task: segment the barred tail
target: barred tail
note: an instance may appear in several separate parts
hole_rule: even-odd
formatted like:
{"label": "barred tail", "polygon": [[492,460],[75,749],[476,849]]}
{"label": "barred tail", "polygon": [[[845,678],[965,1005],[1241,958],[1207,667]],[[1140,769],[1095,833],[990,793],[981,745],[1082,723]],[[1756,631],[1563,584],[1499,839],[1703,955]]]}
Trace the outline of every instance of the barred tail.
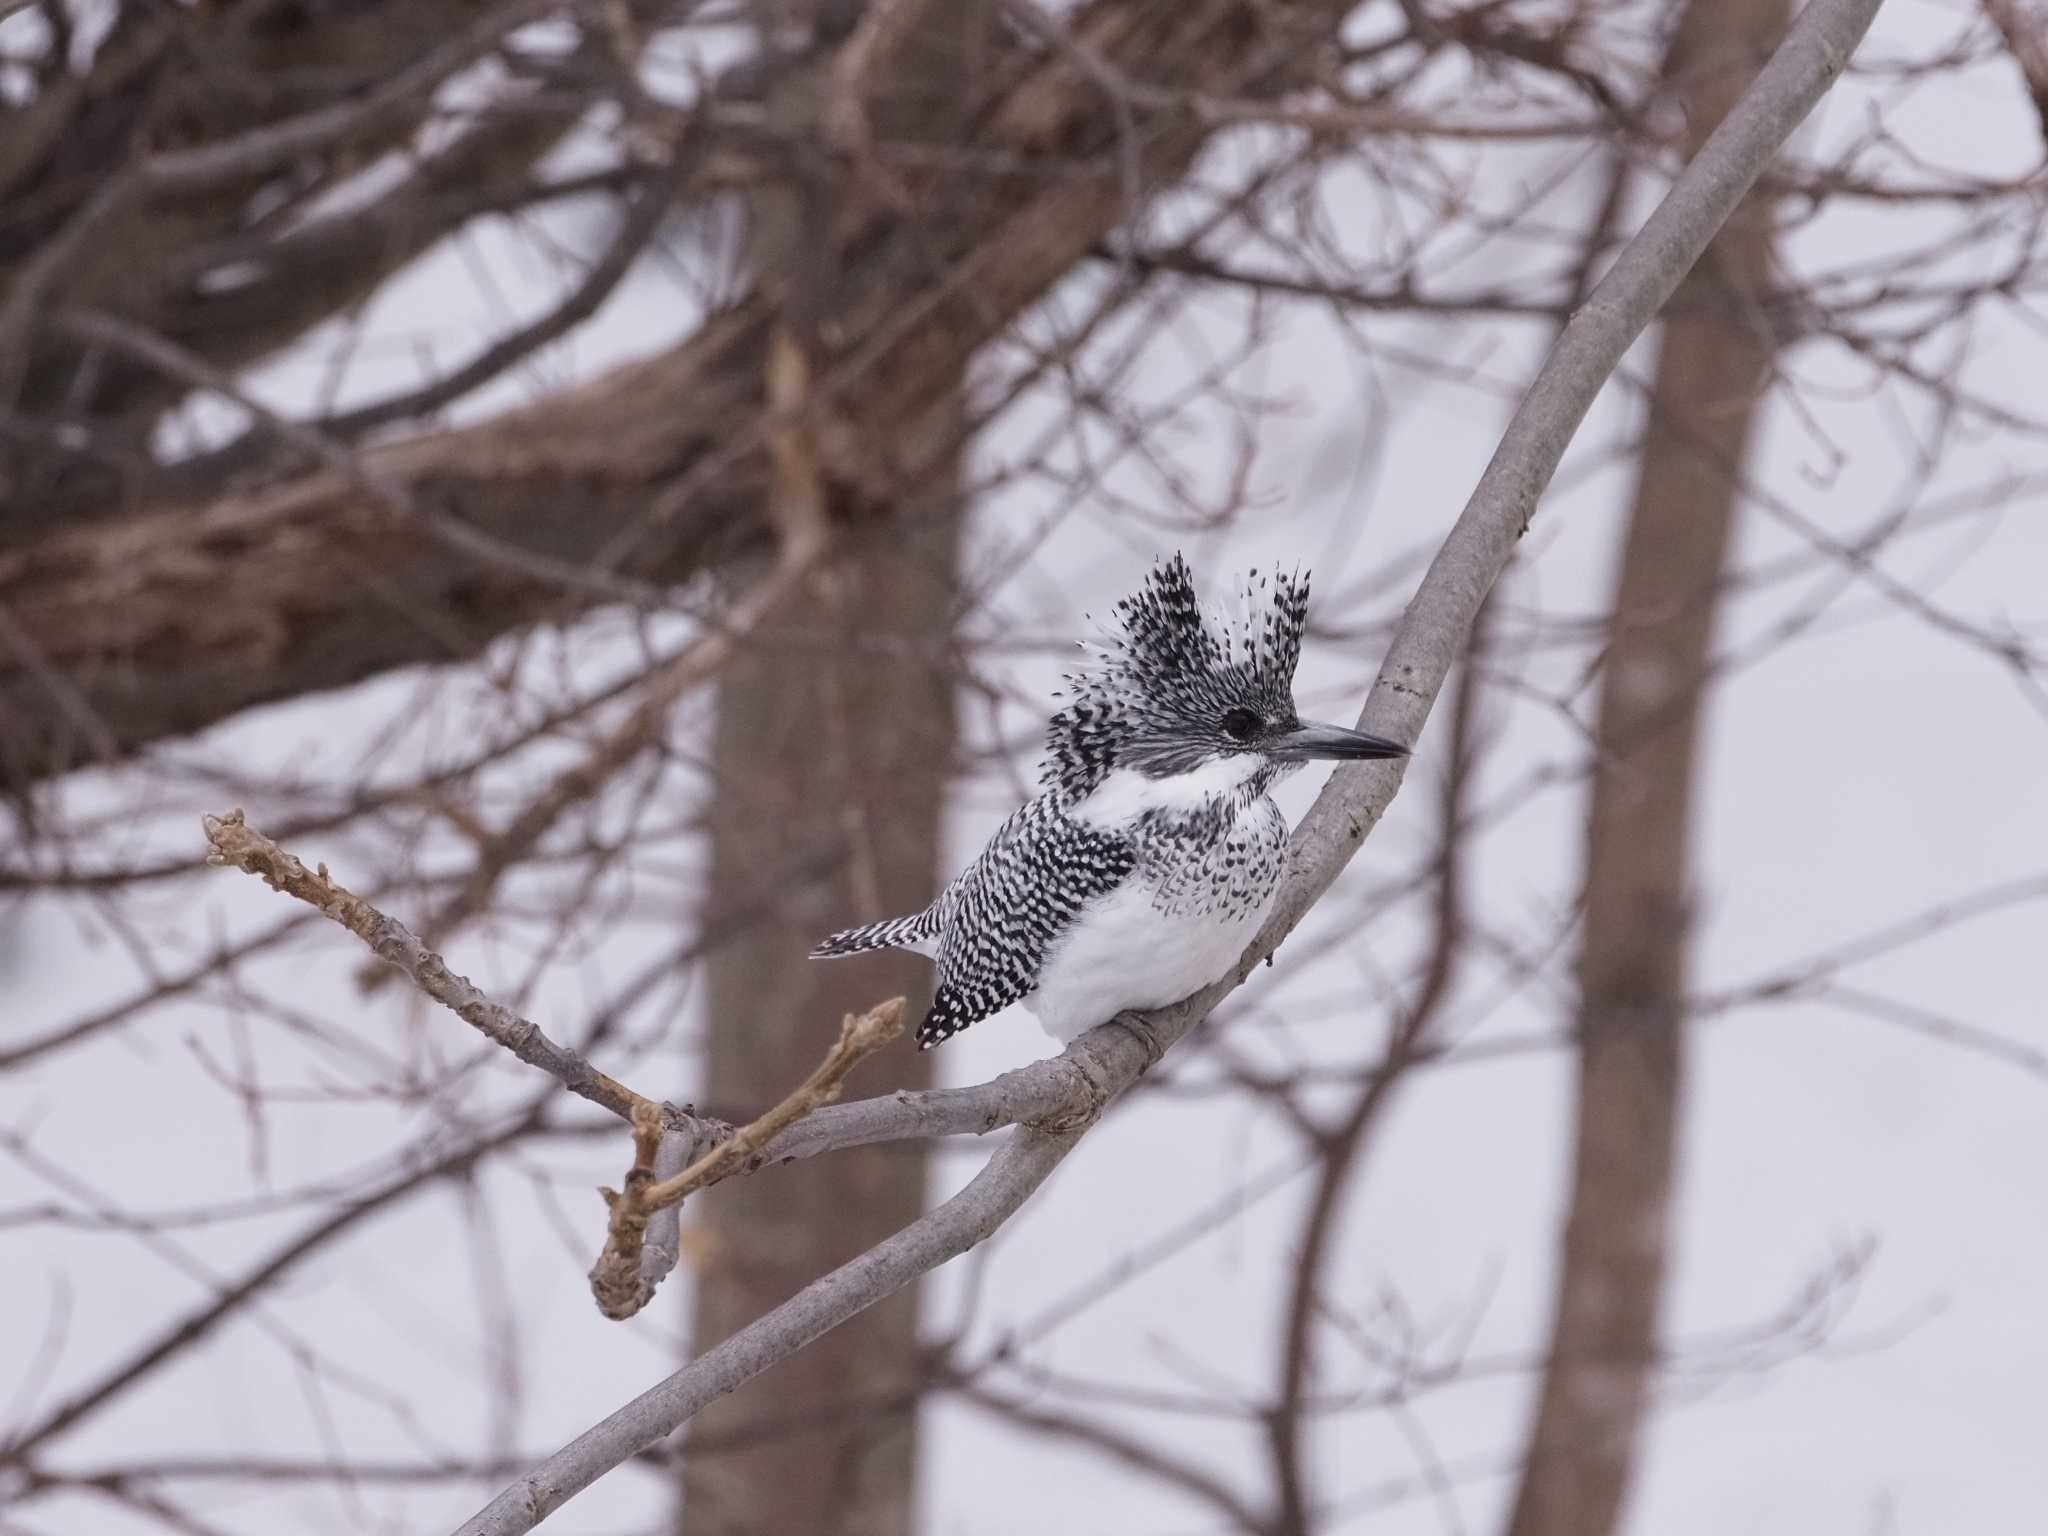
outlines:
{"label": "barred tail", "polygon": [[840,931],[825,939],[809,952],[812,959],[836,958],[876,950],[893,948],[922,949],[937,935],[937,924],[931,909],[919,913]]}

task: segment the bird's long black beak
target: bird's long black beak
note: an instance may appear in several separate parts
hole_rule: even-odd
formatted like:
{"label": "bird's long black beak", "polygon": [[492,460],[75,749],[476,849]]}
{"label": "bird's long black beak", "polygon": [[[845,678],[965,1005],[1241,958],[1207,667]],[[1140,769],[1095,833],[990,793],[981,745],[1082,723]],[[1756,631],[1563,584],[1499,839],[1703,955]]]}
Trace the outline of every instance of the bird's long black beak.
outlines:
{"label": "bird's long black beak", "polygon": [[1301,761],[1313,759],[1342,760],[1372,760],[1398,758],[1409,755],[1409,748],[1389,740],[1336,725],[1303,721],[1294,729],[1270,738],[1266,748],[1274,755],[1289,760]]}

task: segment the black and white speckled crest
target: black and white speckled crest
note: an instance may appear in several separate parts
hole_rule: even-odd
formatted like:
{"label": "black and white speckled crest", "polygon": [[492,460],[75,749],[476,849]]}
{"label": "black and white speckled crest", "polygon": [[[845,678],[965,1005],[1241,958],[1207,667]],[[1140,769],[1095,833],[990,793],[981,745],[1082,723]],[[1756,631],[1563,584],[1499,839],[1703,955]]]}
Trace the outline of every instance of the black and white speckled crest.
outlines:
{"label": "black and white speckled crest", "polygon": [[[1217,624],[1202,610],[1187,562],[1178,554],[1154,567],[1138,591],[1116,604],[1117,635],[1090,645],[1092,664],[1069,676],[1069,702],[1051,719],[1040,782],[1076,797],[1088,794],[1113,768],[1128,767],[1154,777],[1189,771],[1212,757],[1257,749],[1258,737],[1298,724],[1291,690],[1305,624],[1310,584],[1306,573],[1247,576],[1241,620]],[[1225,729],[1235,711],[1249,711],[1258,725],[1250,737]]]}

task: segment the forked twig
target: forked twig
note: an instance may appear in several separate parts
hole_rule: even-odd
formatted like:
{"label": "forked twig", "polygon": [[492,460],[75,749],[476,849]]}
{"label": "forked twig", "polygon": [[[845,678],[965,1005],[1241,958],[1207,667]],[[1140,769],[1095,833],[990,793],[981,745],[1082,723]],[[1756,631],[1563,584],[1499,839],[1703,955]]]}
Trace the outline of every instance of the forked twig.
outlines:
{"label": "forked twig", "polygon": [[655,1214],[736,1172],[781,1131],[838,1097],[843,1081],[857,1064],[901,1035],[906,1000],[899,995],[859,1015],[845,1014],[838,1040],[810,1076],[779,1103],[669,1179],[656,1180],[654,1167],[666,1124],[658,1107],[650,1105],[633,1117],[635,1160],[625,1179],[623,1192],[600,1189],[610,1213],[606,1243],[590,1274],[591,1290],[601,1312],[615,1320],[633,1316],[651,1296],[655,1286],[643,1272],[642,1251],[647,1224]]}

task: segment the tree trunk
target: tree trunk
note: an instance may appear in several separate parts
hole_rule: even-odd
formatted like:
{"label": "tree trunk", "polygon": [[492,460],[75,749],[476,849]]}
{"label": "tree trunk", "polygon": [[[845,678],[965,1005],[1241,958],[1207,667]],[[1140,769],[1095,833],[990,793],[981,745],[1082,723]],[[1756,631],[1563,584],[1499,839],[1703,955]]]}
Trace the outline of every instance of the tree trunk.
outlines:
{"label": "tree trunk", "polygon": [[[923,468],[879,526],[772,624],[720,680],[716,737],[712,902],[773,900],[762,884],[822,846],[849,849],[838,875],[769,907],[776,914],[718,951],[709,965],[706,1094],[721,1110],[743,1117],[776,1100],[812,1065],[842,1014],[902,991],[920,1017],[932,989],[928,961],[897,955],[826,964],[806,961],[807,949],[835,928],[919,909],[935,896],[953,739],[953,628],[965,359],[947,375],[924,381],[934,406],[877,423],[876,462]],[[682,1529],[689,1536],[907,1536],[913,1515],[917,1383],[917,1289],[908,1287],[697,1418],[684,1467]],[[694,1347],[715,1345],[814,1279],[907,1225],[923,1212],[926,1153],[914,1144],[858,1148],[806,1169],[804,1178],[741,1181],[705,1204],[711,1250],[694,1297]],[[893,0],[864,19],[844,51],[863,58],[857,106],[872,131],[951,146],[961,139],[967,82],[982,59],[987,6]],[[849,185],[878,172],[856,165],[848,173],[760,190],[751,203],[750,265],[785,296],[774,368],[817,356],[845,278],[820,235],[845,214]],[[771,90],[767,110],[796,130],[833,110],[833,85],[808,71]],[[822,513],[826,488],[800,482],[816,456],[801,450],[776,457],[783,519],[807,499]],[[928,1087],[931,1059],[905,1046],[887,1059],[893,1087]],[[854,19],[821,9],[820,31]]]}
{"label": "tree trunk", "polygon": [[[832,928],[919,908],[933,897],[951,742],[950,569],[959,520],[948,514],[869,541],[834,571],[839,602],[807,598],[738,655],[721,679],[713,754],[717,778],[709,904],[774,902],[774,915],[720,948],[709,963],[704,1098],[718,1112],[746,1118],[779,1098],[815,1064],[844,1014],[903,991],[918,1018],[929,995],[929,962],[900,954],[816,964],[803,957]],[[915,1380],[917,1293],[907,1288],[698,1416],[686,1451],[682,1529],[689,1535],[899,1536],[910,1529],[915,1418],[903,1395]],[[697,1207],[711,1241],[695,1294],[694,1349],[715,1344],[824,1273],[904,1226],[922,1211],[926,1159],[918,1146],[886,1145],[842,1152],[794,1171],[729,1182]],[[766,886],[810,849],[844,840],[852,852],[836,879],[779,893]],[[930,1057],[911,1050],[907,1040],[874,1066],[863,1091],[928,1085]],[[844,622],[852,639],[885,644],[818,649],[816,632]],[[805,645],[780,644],[799,625],[810,632]]]}
{"label": "tree trunk", "polygon": [[[1674,300],[1660,334],[1652,408],[1622,559],[1600,704],[1589,821],[1580,980],[1578,1115],[1574,1178],[1549,1356],[1510,1536],[1601,1536],[1615,1528],[1629,1483],[1656,1363],[1658,1312],[1667,1265],[1671,1198],[1684,1071],[1683,1008],[1697,734],[1718,579],[1734,523],[1740,468],[1772,352],[1747,303],[1765,280],[1771,241],[1768,205],[1752,196],[1722,230]],[[1689,152],[1705,139],[1782,36],[1785,0],[1692,0],[1666,63],[1666,85],[1687,107]]]}

